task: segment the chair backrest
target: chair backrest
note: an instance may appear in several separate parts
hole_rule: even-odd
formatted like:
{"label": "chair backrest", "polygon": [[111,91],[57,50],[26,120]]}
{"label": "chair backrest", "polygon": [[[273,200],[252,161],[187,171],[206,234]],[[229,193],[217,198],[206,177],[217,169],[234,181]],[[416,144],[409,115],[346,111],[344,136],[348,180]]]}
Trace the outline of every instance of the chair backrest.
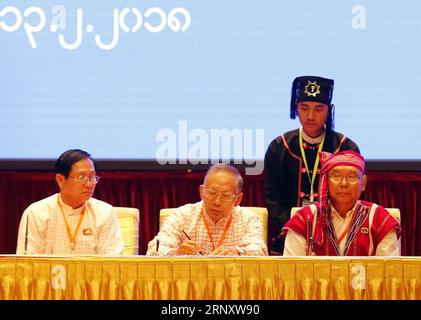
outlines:
{"label": "chair backrest", "polygon": [[165,208],[160,210],[159,221],[159,228],[160,230],[171,213],[175,212],[176,208]]}
{"label": "chair backrest", "polygon": [[[400,209],[398,208],[385,208],[391,215],[391,216],[395,218],[399,223],[399,225],[401,220],[400,213]],[[291,210],[290,216],[292,217],[301,207],[293,207]]]}
{"label": "chair backrest", "polygon": [[401,219],[400,210],[399,208],[386,208],[386,209],[391,215],[393,217],[399,222],[399,224],[401,223]]}
{"label": "chair backrest", "polygon": [[290,218],[292,218],[298,210],[299,210],[303,207],[292,207],[291,210],[290,214]]}
{"label": "chair backrest", "polygon": [[137,208],[119,207],[114,208],[119,219],[119,221],[124,240],[124,255],[138,255],[139,247],[139,211]]}
{"label": "chair backrest", "polygon": [[[242,207],[251,210],[255,212],[259,215],[259,219],[261,224],[262,230],[262,239],[263,239],[265,243],[267,243],[268,235],[268,212],[267,208],[263,207]],[[160,210],[160,216],[159,225],[161,229],[163,225],[170,214],[174,212],[177,208],[165,208]]]}
{"label": "chair backrest", "polygon": [[268,238],[268,212],[267,208],[263,207],[243,207],[250,210],[251,210],[255,212],[259,215],[259,219],[261,224],[262,234],[262,238],[265,243],[266,244],[267,244]]}

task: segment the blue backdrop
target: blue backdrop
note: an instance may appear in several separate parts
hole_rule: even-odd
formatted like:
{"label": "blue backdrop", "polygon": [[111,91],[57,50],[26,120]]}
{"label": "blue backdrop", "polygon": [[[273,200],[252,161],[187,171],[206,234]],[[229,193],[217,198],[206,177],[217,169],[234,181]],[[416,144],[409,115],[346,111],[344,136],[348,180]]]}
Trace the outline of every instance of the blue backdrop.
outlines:
{"label": "blue backdrop", "polygon": [[421,141],[419,132],[421,80],[419,58],[421,54],[421,2],[417,1],[246,1],[242,0],[166,1],[12,1],[2,0],[0,4],[0,159],[54,159],[64,150],[77,147],[87,150],[97,159],[217,158],[221,157],[262,159],[269,142],[283,132],[298,127],[299,123],[289,119],[289,101],[293,77],[309,74],[335,79],[333,102],[336,107],[336,129],[357,142],[366,159],[421,159]]}

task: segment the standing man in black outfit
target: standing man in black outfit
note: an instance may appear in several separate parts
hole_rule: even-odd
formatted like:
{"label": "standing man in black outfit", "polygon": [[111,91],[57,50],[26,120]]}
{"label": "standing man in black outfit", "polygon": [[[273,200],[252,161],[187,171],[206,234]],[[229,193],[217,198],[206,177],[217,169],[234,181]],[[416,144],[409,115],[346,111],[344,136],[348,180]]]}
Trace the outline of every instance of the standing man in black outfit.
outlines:
{"label": "standing man in black outfit", "polygon": [[282,228],[289,219],[291,208],[305,206],[317,201],[318,197],[319,165],[319,159],[318,152],[323,151],[335,153],[345,150],[353,150],[359,153],[359,148],[353,141],[342,134],[334,131],[334,105],[331,104],[334,85],[333,80],[315,76],[300,76],[293,81],[290,108],[290,118],[294,120],[298,114],[301,128],[286,132],[272,141],[266,152],[264,164],[265,184],[265,198],[270,217],[269,230],[270,255],[282,255],[284,244],[284,238],[279,236]]}

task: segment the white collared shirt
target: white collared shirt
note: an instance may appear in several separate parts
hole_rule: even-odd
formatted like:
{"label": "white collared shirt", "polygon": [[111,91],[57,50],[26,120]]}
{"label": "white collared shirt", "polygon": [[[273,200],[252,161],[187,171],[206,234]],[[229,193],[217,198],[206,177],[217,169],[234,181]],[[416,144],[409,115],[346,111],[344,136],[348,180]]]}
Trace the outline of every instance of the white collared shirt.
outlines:
{"label": "white collared shirt", "polygon": [[[58,193],[32,204],[27,208],[22,216],[19,228],[18,237],[17,254],[83,254],[106,255],[119,255],[123,253],[124,243],[118,219],[114,209],[111,205],[97,199],[91,198],[80,208],[74,209],[63,202]],[[72,252],[70,242],[63,216],[65,213],[72,235],[77,227],[82,211],[86,207],[85,212],[76,239],[75,247]],[[58,201],[60,201],[63,212],[61,210]]]}

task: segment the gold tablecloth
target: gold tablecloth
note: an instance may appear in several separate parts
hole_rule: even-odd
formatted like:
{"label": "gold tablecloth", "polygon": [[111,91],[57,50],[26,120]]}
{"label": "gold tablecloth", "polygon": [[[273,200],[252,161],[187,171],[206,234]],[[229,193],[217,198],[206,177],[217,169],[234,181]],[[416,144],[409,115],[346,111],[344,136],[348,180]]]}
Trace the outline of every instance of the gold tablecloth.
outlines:
{"label": "gold tablecloth", "polygon": [[91,257],[23,256],[3,255],[0,258],[0,299],[71,299],[86,300],[109,299],[170,299],[174,300],[231,299],[239,300],[256,299],[274,300],[285,299],[421,299],[421,258],[410,257],[392,258],[343,258],[309,257],[301,258],[267,257],[211,258],[182,257],[178,258],[133,256],[129,257]]}

